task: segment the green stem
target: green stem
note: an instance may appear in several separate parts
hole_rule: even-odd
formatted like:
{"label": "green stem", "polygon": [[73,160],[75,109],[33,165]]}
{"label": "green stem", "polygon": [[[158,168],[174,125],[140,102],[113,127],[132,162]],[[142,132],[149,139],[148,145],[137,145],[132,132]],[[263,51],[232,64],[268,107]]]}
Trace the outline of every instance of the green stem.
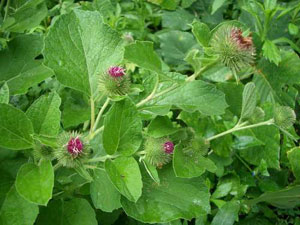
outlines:
{"label": "green stem", "polygon": [[275,120],[271,119],[270,120],[262,122],[259,123],[246,126],[237,126],[233,127],[233,128],[221,133],[216,135],[206,139],[209,141],[210,141],[226,135],[237,131],[253,128],[266,125],[273,125]]}
{"label": "green stem", "polygon": [[145,104],[147,102],[151,100],[154,96],[157,90],[159,83],[159,77],[157,77],[157,80],[153,89],[150,95],[143,100],[136,104],[136,107],[138,107]]}
{"label": "green stem", "polygon": [[91,134],[94,126],[95,120],[95,106],[93,98],[91,96],[90,100],[91,104],[91,123],[90,128],[90,132]]}
{"label": "green stem", "polygon": [[5,13],[3,21],[5,21],[8,15],[9,8],[10,6],[10,1],[12,0],[7,0],[7,5],[6,6]]}
{"label": "green stem", "polygon": [[108,105],[110,101],[110,100],[108,97],[105,102],[101,108],[101,109],[98,114],[94,125],[92,129],[92,134],[96,129],[97,127],[102,115],[103,115],[104,111]]}
{"label": "green stem", "polygon": [[92,163],[97,162],[103,162],[107,159],[113,159],[118,157],[120,155],[107,155],[105,156],[97,157],[90,159],[89,158],[86,162],[90,163],[94,162]]}
{"label": "green stem", "polygon": [[99,133],[104,129],[104,126],[101,126],[101,127],[94,131],[95,132],[90,133],[88,139],[91,140]]}
{"label": "green stem", "polygon": [[195,80],[199,75],[207,69],[207,66],[204,67],[197,72],[196,72],[192,75],[190,77],[186,78],[186,82],[190,82]]}
{"label": "green stem", "polygon": [[1,0],[0,7],[0,15],[3,15],[1,14],[5,1],[5,0]]}

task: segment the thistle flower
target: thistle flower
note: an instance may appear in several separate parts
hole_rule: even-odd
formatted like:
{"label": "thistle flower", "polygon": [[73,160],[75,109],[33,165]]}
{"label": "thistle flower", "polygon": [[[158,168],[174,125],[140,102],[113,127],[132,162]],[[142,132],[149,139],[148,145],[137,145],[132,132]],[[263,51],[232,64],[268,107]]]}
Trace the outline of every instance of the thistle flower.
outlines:
{"label": "thistle flower", "polygon": [[115,77],[121,77],[125,75],[125,71],[124,68],[116,66],[113,66],[109,68],[108,72],[110,76]]}
{"label": "thistle flower", "polygon": [[244,37],[241,29],[233,26],[223,25],[214,33],[210,43],[214,54],[218,55],[222,63],[233,71],[234,75],[242,69],[250,66],[254,64],[255,56],[255,48],[253,44],[252,37],[250,36]]}
{"label": "thistle flower", "polygon": [[77,167],[82,164],[81,163],[80,161],[86,157],[90,151],[90,150],[87,143],[85,142],[83,137],[79,134],[75,132],[71,133],[64,132],[59,136],[58,141],[58,148],[54,150],[54,155],[60,164],[66,167],[75,168],[73,167]]}
{"label": "thistle flower", "polygon": [[160,168],[164,165],[168,163],[172,160],[172,154],[174,150],[174,143],[164,138],[155,138],[149,137],[145,142],[144,147],[145,155],[145,159],[151,163],[153,165]]}
{"label": "thistle flower", "polygon": [[174,146],[173,142],[169,141],[168,141],[164,143],[164,150],[166,154],[172,154],[174,150]]}
{"label": "thistle flower", "polygon": [[121,67],[117,66],[113,66],[108,69],[106,73],[105,73],[100,76],[99,85],[99,90],[105,94],[110,97],[125,95],[129,92],[130,88],[130,80],[128,76],[125,72],[125,69]]}
{"label": "thistle flower", "polygon": [[67,145],[67,149],[70,154],[76,156],[82,153],[83,147],[83,143],[80,139],[79,137],[74,137],[76,138],[71,138],[68,143]]}

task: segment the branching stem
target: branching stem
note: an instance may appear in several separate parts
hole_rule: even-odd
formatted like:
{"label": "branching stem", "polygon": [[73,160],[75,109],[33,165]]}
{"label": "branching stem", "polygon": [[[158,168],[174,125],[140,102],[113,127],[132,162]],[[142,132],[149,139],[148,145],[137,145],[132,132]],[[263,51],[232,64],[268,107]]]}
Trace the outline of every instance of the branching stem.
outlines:
{"label": "branching stem", "polygon": [[101,108],[101,109],[98,114],[94,125],[92,129],[92,133],[95,131],[102,116],[104,112],[110,101],[110,100],[108,97],[105,102]]}
{"label": "branching stem", "polygon": [[216,135],[206,139],[209,141],[210,141],[226,135],[237,131],[253,128],[267,125],[273,125],[274,123],[274,119],[270,119],[270,120],[254,124],[246,126],[243,126],[243,124],[241,124],[230,129],[221,133]]}

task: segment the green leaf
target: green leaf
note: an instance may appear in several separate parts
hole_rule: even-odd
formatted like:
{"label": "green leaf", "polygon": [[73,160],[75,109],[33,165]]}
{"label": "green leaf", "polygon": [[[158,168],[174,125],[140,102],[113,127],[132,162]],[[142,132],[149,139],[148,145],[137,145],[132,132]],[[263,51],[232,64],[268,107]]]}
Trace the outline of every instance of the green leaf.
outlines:
{"label": "green leaf", "polygon": [[90,111],[91,111],[89,103],[88,97],[86,96],[81,92],[71,89],[64,89],[62,93],[60,93],[62,100],[62,119],[63,127],[66,128],[76,126],[89,120],[90,118]]}
{"label": "green leaf", "polygon": [[238,214],[240,207],[239,203],[236,201],[230,201],[232,202],[228,202],[219,209],[211,224],[212,225],[233,225],[236,219],[237,217],[238,219]]}
{"label": "green leaf", "polygon": [[34,59],[40,54],[43,47],[43,38],[41,35],[32,34],[28,35],[20,35],[15,38],[8,43],[8,48],[0,52],[0,81],[6,81],[10,91],[11,95],[21,94],[25,94],[29,88],[38,83],[53,75],[53,72],[48,68],[43,65],[41,59]]}
{"label": "green leaf", "polygon": [[57,136],[60,128],[60,121],[61,113],[59,109],[61,102],[61,100],[59,96],[56,92],[53,92],[48,95],[44,95],[39,98],[30,106],[26,112],[26,114],[28,117],[32,122],[34,128],[34,132],[37,134],[45,136]]}
{"label": "green leaf", "polygon": [[255,84],[252,82],[250,82],[245,85],[243,93],[242,107],[241,116],[240,118],[243,119],[247,119],[251,117],[254,113],[256,106],[256,99]]}
{"label": "green leaf", "polygon": [[174,152],[173,159],[173,166],[175,173],[177,177],[189,178],[196,177],[200,176],[207,170],[213,173],[216,172],[217,167],[215,166],[214,162],[207,158],[206,158],[199,153],[191,154],[185,153],[182,145],[177,145]]}
{"label": "green leaf", "polygon": [[9,191],[3,204],[0,213],[0,224],[3,225],[33,225],[39,212],[39,210],[38,206],[34,204],[27,201],[20,196],[16,190],[17,189],[13,186],[10,191]]}
{"label": "green leaf", "polygon": [[151,121],[148,127],[148,131],[147,133],[151,136],[155,138],[158,138],[170,135],[178,131],[178,129],[174,127],[170,119],[166,116],[158,116],[153,120]]}
{"label": "green leaf", "polygon": [[143,184],[142,182],[141,175],[138,163],[136,162],[134,158],[130,157],[119,157],[114,160],[106,160],[105,165],[105,169],[110,179],[119,192],[124,196],[130,201],[136,202],[140,197],[142,193],[142,188]]}
{"label": "green leaf", "polygon": [[153,180],[154,181],[157,183],[160,183],[160,179],[158,174],[156,166],[154,166],[151,164],[145,159],[142,160],[146,170],[148,174]]}
{"label": "green leaf", "polygon": [[54,186],[54,171],[52,166],[51,161],[42,161],[38,166],[33,163],[28,163],[23,165],[18,172],[16,180],[16,188],[19,194],[27,200],[34,203],[42,205],[47,205],[48,201],[52,198],[52,190]]}
{"label": "green leaf", "polygon": [[124,58],[140,67],[159,73],[161,73],[162,68],[160,59],[156,53],[153,49],[153,44],[152,42],[144,41],[137,41],[134,43],[126,46],[125,49]]}
{"label": "green leaf", "polygon": [[293,52],[289,51],[281,51],[281,57],[282,59],[278,67],[264,59],[260,60],[258,64],[258,69],[254,77],[253,81],[256,85],[256,89],[260,97],[260,103],[269,102],[277,102],[283,105],[288,105],[293,108],[294,108],[297,90],[293,88],[293,84],[298,84],[300,81],[299,71],[300,69],[300,60],[297,54]]}
{"label": "green leaf", "polygon": [[37,219],[36,225],[54,225],[52,224],[59,225],[98,225],[96,218],[95,212],[94,210],[86,199],[76,198],[66,201],[56,200],[49,203],[47,207],[42,207],[38,218]]}
{"label": "green leaf", "polygon": [[[26,1],[18,1],[12,2],[17,5],[14,8],[8,15],[8,16],[2,25],[1,28],[7,31],[12,32],[24,32],[25,30],[37,27],[41,22],[47,15],[48,12],[45,0],[30,0]],[[24,3],[22,5],[18,5],[18,3],[22,3],[20,2]]]}
{"label": "green leaf", "polygon": [[143,169],[144,188],[142,197],[135,203],[131,202],[124,198],[121,199],[121,203],[127,215],[145,223],[159,223],[167,222],[181,218],[191,220],[191,219],[210,212],[209,197],[209,191],[202,178],[196,178],[188,179],[176,178],[173,171],[172,166],[168,166],[159,171],[159,176],[161,180],[161,184],[158,184],[151,179]]}
{"label": "green leaf", "polygon": [[[280,134],[278,130],[275,126],[270,125],[268,126],[264,126],[251,129],[258,140],[265,144],[264,145],[251,147],[243,150],[239,151],[241,156],[247,161],[252,164],[259,166],[261,162],[261,158],[265,160],[268,166],[268,168],[272,168],[279,169],[280,141]],[[273,118],[273,105],[269,104],[264,107],[266,114],[266,120]],[[237,131],[237,136],[239,133]]]}
{"label": "green leaf", "polygon": [[196,39],[201,46],[205,47],[209,46],[209,42],[211,37],[210,32],[210,30],[208,26],[204,23],[198,21],[194,21],[192,24],[192,32],[194,35]]}
{"label": "green leaf", "polygon": [[94,181],[91,183],[90,188],[90,192],[91,198],[95,207],[95,208],[100,209],[105,212],[112,212],[112,211],[121,207],[120,199],[121,195],[120,194],[116,189],[110,180],[106,172],[102,170],[95,170],[94,173]]}
{"label": "green leaf", "polygon": [[162,26],[168,28],[170,28],[176,30],[189,30],[190,28],[189,24],[193,22],[194,17],[192,14],[187,11],[183,9],[178,9],[174,11],[164,11],[162,15]]}
{"label": "green leaf", "polygon": [[33,127],[31,122],[28,118],[25,113],[18,109],[9,105],[0,103],[0,146],[11,149],[18,150],[27,149],[33,147],[33,140],[31,135],[33,135]]}
{"label": "green leaf", "polygon": [[168,64],[176,66],[183,66],[187,63],[183,60],[190,49],[197,44],[192,34],[188,32],[184,32],[175,30],[171,30],[171,31],[159,33],[158,36],[160,40],[161,53],[163,57],[165,62]]}
{"label": "green leaf", "polygon": [[171,91],[163,96],[159,99],[155,101],[155,105],[173,105],[178,107],[184,110],[189,112],[198,111],[206,115],[219,115],[223,114],[228,106],[226,102],[224,93],[216,89],[214,85],[207,83],[203,81],[197,80],[198,81],[189,82]]}
{"label": "green leaf", "polygon": [[214,0],[212,5],[212,9],[211,13],[212,15],[221,7],[226,3],[226,0]]}
{"label": "green leaf", "polygon": [[256,204],[260,202],[266,202],[276,207],[286,209],[293,208],[300,205],[300,195],[299,197],[300,189],[300,185],[296,185],[296,186],[287,187],[287,188],[277,191],[273,192],[267,192],[263,194],[259,197],[249,201],[250,206],[254,204]]}
{"label": "green leaf", "polygon": [[293,173],[297,180],[300,180],[300,163],[299,165],[300,159],[300,148],[298,147],[296,147],[287,152],[287,156],[291,165],[291,166]]}
{"label": "green leaf", "polygon": [[46,65],[53,69],[58,79],[62,84],[91,96],[95,94],[98,88],[98,79],[101,74],[106,72],[108,68],[121,62],[123,54],[122,41],[117,32],[111,29],[108,25],[104,24],[100,13],[95,11],[84,11],[76,9],[70,13],[62,15],[58,18],[50,29],[45,39],[45,46],[44,53]]}
{"label": "green leaf", "polygon": [[139,114],[133,103],[128,99],[119,102],[115,102],[111,109],[106,115],[104,123],[103,140],[103,144],[104,148],[107,153],[112,155],[117,151],[125,155],[130,155],[137,151],[141,143],[142,139],[141,133],[142,129],[142,122],[140,118]]}
{"label": "green leaf", "polygon": [[263,47],[262,46],[263,55],[272,62],[274,62],[277,66],[281,61],[281,57],[280,52],[278,48],[273,42],[269,40],[265,40]]}
{"label": "green leaf", "polygon": [[8,86],[6,82],[5,81],[2,85],[1,87],[0,85],[0,103],[3,103],[8,104],[9,102],[9,90]]}

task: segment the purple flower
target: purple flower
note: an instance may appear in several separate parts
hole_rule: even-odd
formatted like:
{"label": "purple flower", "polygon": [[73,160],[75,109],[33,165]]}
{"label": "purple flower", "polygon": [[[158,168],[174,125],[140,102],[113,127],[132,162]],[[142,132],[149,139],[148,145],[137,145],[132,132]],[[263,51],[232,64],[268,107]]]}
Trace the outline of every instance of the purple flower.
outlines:
{"label": "purple flower", "polygon": [[81,153],[83,149],[83,144],[81,140],[77,137],[75,138],[71,138],[68,143],[67,145],[67,149],[69,153],[73,155],[77,155]]}
{"label": "purple flower", "polygon": [[251,36],[247,37],[244,37],[242,34],[242,30],[238,28],[233,28],[230,35],[232,40],[237,44],[239,48],[244,49],[250,49],[253,45],[252,38]]}
{"label": "purple flower", "polygon": [[164,150],[166,154],[172,154],[174,150],[174,146],[173,142],[169,141],[167,142],[165,142],[164,145]]}
{"label": "purple flower", "polygon": [[125,69],[121,67],[115,66],[111,66],[113,67],[110,67],[108,71],[109,75],[115,78],[117,77],[121,77],[125,75]]}

